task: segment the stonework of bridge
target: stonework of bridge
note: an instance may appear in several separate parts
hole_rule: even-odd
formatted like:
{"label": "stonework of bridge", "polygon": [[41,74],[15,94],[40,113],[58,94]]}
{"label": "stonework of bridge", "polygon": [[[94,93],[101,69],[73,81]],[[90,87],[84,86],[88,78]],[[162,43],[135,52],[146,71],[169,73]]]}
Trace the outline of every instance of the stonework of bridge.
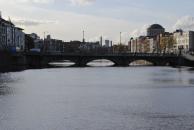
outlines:
{"label": "stonework of bridge", "polygon": [[80,67],[85,67],[90,62],[97,60],[105,59],[111,61],[115,64],[115,66],[125,67],[131,65],[129,64],[135,61],[142,60],[147,61],[151,63],[155,66],[192,66],[193,68],[194,64],[194,61],[191,61],[182,56],[174,54],[159,54],[137,53],[117,54],[50,54],[28,53],[27,55],[26,53],[27,60],[27,64],[31,67],[43,67],[48,66],[48,64],[52,62],[56,62],[69,61],[75,63],[74,67],[75,66]]}

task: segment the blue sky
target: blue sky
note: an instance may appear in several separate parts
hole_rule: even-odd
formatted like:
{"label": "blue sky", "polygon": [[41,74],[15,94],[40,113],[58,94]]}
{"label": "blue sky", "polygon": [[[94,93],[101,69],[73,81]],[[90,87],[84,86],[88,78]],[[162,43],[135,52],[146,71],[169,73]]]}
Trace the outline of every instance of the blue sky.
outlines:
{"label": "blue sky", "polygon": [[194,7],[193,0],[185,0],[187,1],[179,0],[112,0],[0,0],[0,9],[2,12],[4,18],[11,17],[12,21],[17,25],[23,27],[27,33],[35,32],[42,36],[44,32],[51,34],[55,38],[62,39],[66,41],[71,40],[81,40],[81,34],[82,30],[86,30],[86,38],[89,40],[98,40],[101,34],[107,39],[111,39],[117,43],[119,32],[123,32],[123,42],[125,42],[131,37],[145,34],[146,28],[150,25],[156,23],[163,25],[167,31],[172,31],[178,28],[182,28],[186,30],[194,30]]}

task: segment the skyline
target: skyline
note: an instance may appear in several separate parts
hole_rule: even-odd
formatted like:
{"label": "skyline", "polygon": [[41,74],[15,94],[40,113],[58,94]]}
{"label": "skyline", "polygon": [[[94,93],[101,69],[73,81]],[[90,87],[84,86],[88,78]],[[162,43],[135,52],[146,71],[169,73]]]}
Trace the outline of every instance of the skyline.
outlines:
{"label": "skyline", "polygon": [[9,17],[11,18],[12,22],[21,27],[24,28],[26,33],[38,33],[42,38],[45,31],[47,35],[50,34],[55,38],[61,39],[65,41],[74,40],[82,40],[82,31],[85,30],[85,35],[87,40],[94,41],[99,39],[101,35],[106,39],[111,39],[115,42],[119,42],[119,33],[122,32],[122,39],[124,43],[131,37],[145,34],[145,31],[148,26],[155,23],[160,24],[166,28],[166,31],[173,31],[177,29],[181,28],[185,30],[194,30],[194,13],[192,10],[194,7],[191,0],[184,1],[176,0],[172,0],[166,4],[167,0],[162,1],[146,0],[137,1],[127,0],[120,1],[118,0],[111,1],[109,0],[105,1],[99,0],[8,0],[10,1],[0,0],[0,11],[2,11],[3,18],[7,19]]}

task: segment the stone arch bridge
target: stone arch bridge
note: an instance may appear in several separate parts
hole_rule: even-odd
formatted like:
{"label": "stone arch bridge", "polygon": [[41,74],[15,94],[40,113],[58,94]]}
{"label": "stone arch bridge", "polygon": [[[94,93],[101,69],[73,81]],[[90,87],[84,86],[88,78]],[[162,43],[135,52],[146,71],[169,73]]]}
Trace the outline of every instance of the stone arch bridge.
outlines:
{"label": "stone arch bridge", "polygon": [[53,54],[45,53],[26,53],[27,61],[28,66],[33,67],[44,67],[48,66],[49,63],[54,62],[58,62],[62,61],[67,60],[76,64],[74,66],[80,67],[84,67],[87,66],[87,62],[88,63],[95,60],[105,59],[111,61],[115,64],[115,66],[125,67],[130,65],[130,63],[131,63],[138,60],[143,60],[147,61],[151,63],[155,66],[167,66],[165,65],[174,66],[194,66],[194,61],[192,61],[188,59],[181,55],[173,54],[164,54],[144,53],[132,53],[112,54],[67,54],[57,53]]}

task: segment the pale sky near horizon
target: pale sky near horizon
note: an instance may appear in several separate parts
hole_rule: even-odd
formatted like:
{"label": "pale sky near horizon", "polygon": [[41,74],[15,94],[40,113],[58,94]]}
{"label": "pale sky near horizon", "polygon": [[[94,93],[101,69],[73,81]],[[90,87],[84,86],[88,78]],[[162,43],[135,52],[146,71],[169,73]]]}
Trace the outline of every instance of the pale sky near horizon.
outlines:
{"label": "pale sky near horizon", "polygon": [[47,34],[51,34],[53,38],[61,39],[65,41],[74,40],[82,40],[82,30],[85,30],[86,34],[86,39],[91,41],[98,40],[101,35],[106,39],[110,39],[116,42],[118,41],[120,32],[123,32],[123,42],[125,42],[131,37],[145,34],[146,28],[150,25],[156,23],[160,24],[165,27],[167,31],[173,31],[176,29],[181,28],[185,30],[194,30],[194,7],[193,0],[161,0],[163,1],[155,0],[0,0],[0,10],[2,13],[3,18],[7,19],[9,16],[15,24],[20,27],[24,28],[26,33],[30,33],[34,32],[40,34],[38,35],[43,36],[44,32]]}

